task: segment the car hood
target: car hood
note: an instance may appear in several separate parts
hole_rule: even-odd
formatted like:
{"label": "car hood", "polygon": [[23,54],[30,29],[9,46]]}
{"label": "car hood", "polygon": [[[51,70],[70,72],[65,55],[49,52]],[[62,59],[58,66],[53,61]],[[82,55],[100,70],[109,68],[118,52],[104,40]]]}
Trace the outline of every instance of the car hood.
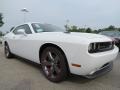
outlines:
{"label": "car hood", "polygon": [[78,36],[82,38],[92,39],[97,38],[106,38],[106,36],[96,34],[86,33],[81,33],[71,32],[70,35],[74,36]]}
{"label": "car hood", "polygon": [[103,35],[95,34],[88,33],[84,33],[70,32],[71,33],[67,32],[69,33],[65,32],[42,32],[44,33],[39,33],[34,35],[34,37],[35,37],[40,40],[51,41],[57,42],[55,41],[59,42],[63,42],[76,43],[82,43],[80,42],[85,43],[98,42],[111,41],[111,39],[110,38]]}

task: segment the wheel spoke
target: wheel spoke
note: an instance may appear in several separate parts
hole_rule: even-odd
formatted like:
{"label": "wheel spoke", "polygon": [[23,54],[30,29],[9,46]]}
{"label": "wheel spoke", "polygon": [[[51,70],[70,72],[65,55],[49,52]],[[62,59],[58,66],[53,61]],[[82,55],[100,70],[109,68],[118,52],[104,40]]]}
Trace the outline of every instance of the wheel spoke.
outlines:
{"label": "wheel spoke", "polygon": [[56,55],[55,60],[54,61],[56,65],[59,61],[59,56]]}
{"label": "wheel spoke", "polygon": [[55,73],[53,72],[55,71],[53,65],[50,69],[51,73]]}
{"label": "wheel spoke", "polygon": [[51,52],[49,50],[48,54],[48,58],[53,61],[54,61],[54,59]]}
{"label": "wheel spoke", "polygon": [[48,72],[49,72],[48,75],[49,77],[53,78],[54,76],[54,71],[55,71],[53,66],[51,66]]}
{"label": "wheel spoke", "polygon": [[45,66],[51,66],[51,62],[44,60],[42,64]]}
{"label": "wheel spoke", "polygon": [[56,73],[59,74],[60,73],[60,69],[56,64],[54,67]]}

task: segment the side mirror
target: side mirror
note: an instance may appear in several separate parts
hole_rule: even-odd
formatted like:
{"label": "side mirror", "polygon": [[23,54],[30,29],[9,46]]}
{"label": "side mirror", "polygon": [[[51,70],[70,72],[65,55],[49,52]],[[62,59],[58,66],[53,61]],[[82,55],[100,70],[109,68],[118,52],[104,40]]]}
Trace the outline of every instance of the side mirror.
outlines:
{"label": "side mirror", "polygon": [[24,29],[20,29],[16,32],[21,35],[27,36]]}

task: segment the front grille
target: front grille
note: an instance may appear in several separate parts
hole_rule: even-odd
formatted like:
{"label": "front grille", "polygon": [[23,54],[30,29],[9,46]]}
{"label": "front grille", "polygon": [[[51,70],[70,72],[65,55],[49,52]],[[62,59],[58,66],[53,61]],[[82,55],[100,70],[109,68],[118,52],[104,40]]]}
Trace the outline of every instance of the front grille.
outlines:
{"label": "front grille", "polygon": [[103,42],[101,43],[97,43],[96,48],[97,49],[100,51],[110,50],[113,49],[114,45],[113,42]]}

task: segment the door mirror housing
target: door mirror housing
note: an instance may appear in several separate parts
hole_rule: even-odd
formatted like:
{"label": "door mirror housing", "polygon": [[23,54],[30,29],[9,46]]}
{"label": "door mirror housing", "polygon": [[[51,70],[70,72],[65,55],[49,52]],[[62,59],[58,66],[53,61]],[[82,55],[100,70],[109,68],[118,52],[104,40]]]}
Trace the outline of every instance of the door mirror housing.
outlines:
{"label": "door mirror housing", "polygon": [[22,35],[27,36],[27,35],[24,29],[19,29],[17,33],[20,35]]}

